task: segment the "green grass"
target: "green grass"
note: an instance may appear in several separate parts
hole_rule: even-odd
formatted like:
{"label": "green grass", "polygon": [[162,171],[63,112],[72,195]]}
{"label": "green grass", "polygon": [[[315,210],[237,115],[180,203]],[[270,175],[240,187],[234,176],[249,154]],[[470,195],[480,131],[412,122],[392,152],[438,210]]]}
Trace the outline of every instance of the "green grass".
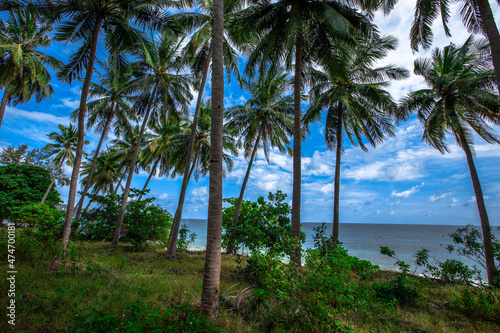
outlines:
{"label": "green grass", "polygon": [[[40,245],[17,255],[16,327],[12,327],[6,322],[6,306],[1,307],[0,331],[35,332],[83,332],[100,331],[94,328],[104,324],[103,332],[119,331],[138,332],[145,331],[145,327],[154,327],[149,332],[175,331],[176,326],[181,331],[195,332],[202,329],[189,327],[213,327],[223,332],[262,332],[272,329],[276,332],[322,330],[311,320],[305,327],[301,318],[311,319],[315,317],[314,311],[318,311],[335,323],[336,331],[353,332],[500,332],[500,326],[494,314],[489,316],[481,313],[480,295],[467,297],[467,308],[457,300],[463,299],[464,290],[477,290],[477,288],[449,284],[445,285],[421,279],[413,279],[418,287],[419,295],[415,302],[407,306],[380,304],[374,307],[368,304],[372,299],[367,299],[367,305],[339,309],[340,302],[312,290],[301,294],[303,305],[296,308],[284,309],[282,313],[294,314],[304,310],[308,304],[319,304],[308,309],[308,316],[296,316],[297,323],[285,330],[279,323],[266,321],[273,317],[266,314],[274,307],[284,306],[285,302],[272,299],[259,303],[255,289],[234,272],[237,266],[235,257],[223,255],[220,290],[221,305],[217,319],[211,323],[198,314],[201,294],[204,260],[204,252],[179,252],[177,260],[166,260],[163,256],[165,249],[159,246],[142,252],[134,252],[127,245],[111,251],[109,243],[95,242],[80,242],[72,250],[72,261],[62,263],[55,261],[53,256],[39,253],[35,256],[29,251],[44,251],[45,247]],[[347,275],[357,295],[365,295],[358,291],[373,290],[373,283],[383,283],[394,278],[397,273],[378,271],[368,278],[361,278],[353,272]],[[499,291],[488,291],[488,304],[493,304],[491,309],[498,309],[500,297]],[[3,278],[0,282],[0,302],[7,305],[7,281]],[[477,311],[467,311],[471,304],[479,304]],[[3,260],[0,269],[7,271],[7,263]],[[83,330],[84,325],[94,325],[92,329]],[[278,316],[279,320],[286,321],[287,317],[282,318]]]}

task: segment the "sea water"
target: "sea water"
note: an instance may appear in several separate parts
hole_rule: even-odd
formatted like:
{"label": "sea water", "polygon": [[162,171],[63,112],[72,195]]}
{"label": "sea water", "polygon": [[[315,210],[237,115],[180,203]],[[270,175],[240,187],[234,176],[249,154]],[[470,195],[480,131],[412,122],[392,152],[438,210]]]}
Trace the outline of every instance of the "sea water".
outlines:
{"label": "sea water", "polygon": [[[395,257],[409,265],[411,273],[416,269],[414,253],[424,248],[429,250],[429,263],[436,265],[436,259],[442,262],[448,259],[458,259],[471,267],[475,264],[482,272],[483,280],[486,280],[486,272],[479,264],[465,257],[458,257],[454,254],[447,251],[446,245],[454,245],[449,235],[462,226],[444,225],[387,224],[352,223],[348,224],[341,223],[339,229],[339,239],[350,255],[369,261],[383,269],[396,269],[395,263],[396,259],[380,254],[380,247],[387,247],[395,252]],[[182,223],[186,224],[189,230],[197,234],[196,240],[190,247],[196,250],[204,250],[206,246],[207,220],[183,219]],[[310,249],[314,247],[313,238],[315,233],[314,228],[320,227],[322,223],[302,223],[302,230],[307,236],[306,241],[303,245],[303,249]],[[332,234],[332,223],[326,223],[326,237]],[[498,227],[492,227],[492,233],[500,239],[500,231]],[[417,274],[422,271],[417,270]]]}

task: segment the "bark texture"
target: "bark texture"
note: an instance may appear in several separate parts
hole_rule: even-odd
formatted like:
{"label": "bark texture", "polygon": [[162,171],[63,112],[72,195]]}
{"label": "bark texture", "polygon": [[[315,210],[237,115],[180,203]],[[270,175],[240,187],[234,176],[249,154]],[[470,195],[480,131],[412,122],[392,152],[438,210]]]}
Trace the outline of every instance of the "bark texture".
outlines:
{"label": "bark texture", "polygon": [[[301,83],[302,61],[302,35],[298,35],[296,41],[296,52],[294,86],[294,127],[293,150],[293,183],[292,206],[291,231],[293,240],[300,242],[301,230],[301,222],[300,218],[301,210],[301,130],[301,120],[302,116],[301,111]],[[296,266],[301,266],[301,248],[299,244],[291,256],[291,261],[295,263]]]}
{"label": "bark texture", "polygon": [[2,124],[2,123],[6,108],[7,103],[9,98],[7,91],[7,87],[6,85],[4,93],[1,100],[0,107],[0,129]]}
{"label": "bark texture", "polygon": [[343,134],[342,129],[342,112],[339,107],[338,114],[337,124],[336,161],[335,168],[334,191],[334,203],[333,226],[332,237],[334,242],[338,244],[339,238],[339,215],[340,183],[340,172],[342,149],[342,138]]}
{"label": "bark texture", "polygon": [[201,301],[201,308],[203,313],[210,317],[214,317],[218,304],[221,264],[222,207],[223,145],[223,108],[224,94],[223,35],[224,31],[223,0],[214,0],[214,17],[212,46],[213,50],[212,69],[212,111],[211,124],[210,175],[208,212],[207,239],[207,246],[206,250]]}
{"label": "bark texture", "polygon": [[[145,191],[146,190],[149,183],[161,159],[161,157],[159,157],[156,161],[153,167],[142,190],[143,191]],[[141,200],[143,195],[141,194],[138,199],[139,202]]]}
{"label": "bark texture", "polygon": [[102,17],[98,17],[92,35],[90,50],[89,61],[86,67],[86,73],[83,85],[78,116],[78,140],[70,186],[69,196],[67,204],[67,212],[65,222],[63,228],[63,233],[61,242],[64,250],[66,249],[71,231],[71,226],[73,217],[76,194],[81,163],[83,152],[83,148],[85,140],[85,124],[86,104],[88,95],[96,57],[96,52],[99,33],[102,23]]}
{"label": "bark texture", "polygon": [[51,182],[48,187],[41,200],[40,204],[43,204],[45,201],[54,183],[57,176],[57,174],[61,168],[66,158],[66,154],[65,153],[60,163],[57,168],[55,175],[52,178]]}

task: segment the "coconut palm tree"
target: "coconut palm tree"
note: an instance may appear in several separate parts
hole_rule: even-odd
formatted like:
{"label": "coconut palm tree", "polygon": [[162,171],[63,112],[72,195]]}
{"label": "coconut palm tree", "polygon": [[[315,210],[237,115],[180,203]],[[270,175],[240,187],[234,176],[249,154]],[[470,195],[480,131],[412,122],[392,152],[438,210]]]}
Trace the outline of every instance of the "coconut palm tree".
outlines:
{"label": "coconut palm tree", "polygon": [[[236,106],[227,110],[225,116],[229,120],[226,125],[227,129],[235,131],[239,134],[244,146],[245,158],[249,158],[247,170],[242,185],[233,220],[234,224],[231,234],[231,239],[234,238],[240,210],[246,186],[257,151],[261,146],[268,163],[269,161],[269,148],[277,148],[282,154],[289,151],[290,138],[293,134],[293,99],[291,95],[285,96],[292,86],[287,74],[281,67],[267,69],[258,79],[250,79],[244,82],[244,86],[252,97],[243,105]],[[231,241],[226,253],[231,254],[234,248]]]}
{"label": "coconut palm tree", "polygon": [[[92,176],[102,144],[108,133],[110,126],[114,128],[115,135],[119,136],[123,130],[130,129],[130,119],[135,120],[135,116],[127,99],[131,98],[135,88],[130,84],[133,77],[133,67],[131,62],[127,61],[120,55],[115,55],[108,58],[108,62],[97,61],[103,72],[97,72],[99,79],[99,83],[91,83],[89,91],[89,96],[97,99],[87,103],[87,111],[89,115],[87,122],[87,128],[95,126],[101,134],[99,142],[96,149],[88,171],[87,183],[84,184],[80,200],[78,204],[74,222],[78,222],[83,206],[84,201],[91,184]],[[72,115],[75,119],[78,115],[78,109]]]}
{"label": "coconut palm tree", "polygon": [[[188,33],[193,33],[184,50],[187,57],[193,59],[193,64],[192,68],[194,76],[200,77],[200,83],[196,105],[192,125],[191,135],[185,156],[189,162],[192,158],[195,141],[196,128],[202,103],[203,95],[207,77],[210,67],[212,51],[213,13],[213,1],[196,1],[197,8],[196,12],[186,12],[173,15],[172,18],[178,21]],[[230,81],[231,74],[235,74],[239,79],[240,75],[238,69],[237,52],[232,48],[229,36],[226,32],[223,37],[223,51],[224,55],[223,59],[226,69],[228,81]],[[183,176],[183,180],[178,202],[171,229],[177,236],[182,216],[184,202],[189,181],[190,164],[186,162]],[[228,19],[238,11],[243,3],[241,0],[230,0],[225,2],[224,7],[224,16]],[[170,258],[176,257],[173,253],[167,253]]]}
{"label": "coconut palm tree", "polygon": [[28,102],[35,94],[37,102],[52,95],[53,89],[50,84],[51,76],[46,66],[56,69],[63,65],[59,60],[38,50],[48,48],[51,44],[51,40],[48,35],[52,30],[52,26],[42,21],[31,5],[25,8],[17,8],[9,11],[6,21],[0,20],[0,51],[2,55],[0,63],[0,86],[4,91],[0,104],[0,128],[7,104],[11,102],[15,105]]}
{"label": "coconut palm tree", "polygon": [[[94,171],[91,177],[90,183],[92,187],[92,194],[115,192],[115,187],[123,173],[121,164],[115,157],[115,151],[111,148],[101,152],[98,157],[94,167]],[[92,165],[92,162],[83,162],[81,174],[83,176],[80,182],[82,186],[87,183]]]}
{"label": "coconut palm tree", "polygon": [[[40,204],[44,203],[57,177],[58,172],[66,161],[68,165],[73,166],[76,151],[76,147],[78,143],[78,135],[77,128],[72,124],[67,127],[60,124],[59,126],[60,133],[56,132],[53,132],[47,135],[54,143],[47,144],[43,149],[47,154],[47,158],[53,157],[52,163],[57,165],[56,171],[44,195],[41,200]],[[85,145],[90,142],[85,141]]]}
{"label": "coconut palm tree", "polygon": [[406,69],[394,66],[389,66],[373,68],[375,62],[385,57],[388,51],[396,49],[397,41],[393,36],[372,37],[358,40],[357,44],[352,48],[349,56],[342,60],[348,74],[345,78],[335,74],[336,70],[329,71],[327,66],[324,71],[313,70],[312,77],[313,86],[310,92],[311,105],[304,117],[305,123],[321,119],[321,112],[327,109],[325,127],[325,141],[328,148],[336,151],[334,190],[334,206],[332,239],[336,244],[339,240],[339,209],[340,187],[340,168],[344,133],[354,146],[359,145],[363,150],[367,151],[363,138],[374,147],[383,140],[386,134],[394,135],[393,126],[390,121],[390,116],[396,108],[396,104],[388,92],[384,89],[388,84],[388,80],[398,80],[408,77],[409,73]]}
{"label": "coconut palm tree", "polygon": [[[465,26],[469,32],[477,34],[480,33],[484,34],[490,42],[491,52],[498,91],[500,92],[500,35],[488,0],[460,0],[461,6],[459,13]],[[432,28],[432,24],[437,17],[441,17],[446,37],[452,35],[448,26],[448,22],[450,15],[450,0],[439,1],[437,0],[417,0],[415,10],[415,15],[410,32],[411,48],[417,52],[420,45],[426,50],[431,46],[433,37]]]}
{"label": "coconut palm tree", "polygon": [[66,249],[71,230],[78,179],[82,158],[85,130],[85,123],[86,105],[96,57],[98,39],[102,29],[106,30],[107,48],[113,53],[124,50],[134,45],[143,33],[139,28],[155,28],[168,26],[165,13],[162,9],[171,4],[171,2],[162,0],[62,0],[58,1],[46,0],[33,0],[33,5],[27,3],[23,0],[12,0],[1,3],[0,10],[33,6],[39,14],[51,22],[59,23],[54,40],[75,43],[80,43],[80,47],[76,53],[71,56],[69,63],[65,65],[59,73],[60,78],[70,83],[85,71],[78,114],[78,144],[70,186],[68,205],[61,243],[64,249]]}
{"label": "coconut palm tree", "polygon": [[129,191],[141,140],[152,111],[155,121],[164,121],[177,122],[188,114],[188,104],[192,97],[189,91],[191,76],[179,73],[186,67],[186,62],[180,55],[180,49],[184,38],[167,32],[154,34],[150,31],[150,37],[144,39],[134,52],[134,56],[138,59],[136,75],[137,79],[135,83],[144,93],[140,97],[133,107],[139,110],[144,110],[144,114],[138,141],[133,153],[126,185],[124,191],[121,209],[112,241],[112,247],[116,247],[118,244],[128,198]]}
{"label": "coconut palm tree", "polygon": [[483,39],[475,41],[471,35],[461,47],[452,44],[441,50],[436,48],[433,52],[431,58],[417,59],[414,64],[414,73],[423,76],[429,88],[412,92],[402,99],[398,113],[399,119],[406,119],[415,111],[424,128],[423,139],[430,145],[443,153],[447,151],[446,134],[452,133],[456,141],[465,153],[471,177],[482,229],[488,283],[493,284],[497,272],[495,265],[492,247],[490,226],[483,195],[473,157],[473,130],[488,143],[500,143],[500,139],[494,132],[488,123],[500,125],[500,105],[499,96],[493,93],[495,77],[491,65],[491,60],[486,56],[490,51],[487,42]]}
{"label": "coconut palm tree", "polygon": [[[185,158],[185,152],[191,136],[189,132],[184,135],[179,143],[180,148],[173,157],[174,161],[174,165],[183,166],[183,163],[188,163],[189,167],[189,171],[185,177],[188,183],[194,173],[196,182],[200,176],[205,176],[210,172],[211,162],[212,132],[212,108],[210,102],[202,104],[196,128],[195,138],[193,146],[193,157],[189,164]],[[232,170],[233,164],[231,155],[237,155],[237,149],[233,133],[225,131],[222,138],[223,146],[222,156],[221,158],[223,167],[222,172],[222,177]],[[179,229],[172,228],[169,237],[166,258],[175,258],[176,254],[178,233]]]}
{"label": "coconut palm tree", "polygon": [[[370,30],[371,26],[368,20],[345,2],[330,1],[282,0],[280,1],[264,1],[243,11],[233,22],[233,33],[236,40],[242,43],[246,40],[255,41],[255,34],[259,35],[260,39],[249,57],[246,69],[246,74],[252,74],[255,67],[263,68],[283,63],[289,68],[294,67],[294,127],[293,150],[293,184],[292,207],[292,236],[299,244],[301,235],[300,214],[301,190],[301,146],[302,134],[301,120],[302,116],[301,101],[303,65],[318,59],[326,59],[333,67],[338,60],[337,54],[333,53],[335,39],[346,40],[355,32],[366,34]],[[297,266],[301,266],[301,250],[299,245],[292,254],[291,259]],[[360,1],[361,6],[366,1]],[[382,3],[387,4],[391,1]]]}
{"label": "coconut palm tree", "polygon": [[223,53],[224,19],[223,0],[214,0],[213,18],[212,49],[212,106],[211,129],[210,168],[210,177],[207,230],[207,243],[203,279],[201,302],[201,306],[202,312],[212,318],[218,305],[221,264],[222,218],[222,188],[223,166],[222,156],[223,150],[223,123],[224,117],[223,113],[224,93],[224,70]]}
{"label": "coconut palm tree", "polygon": [[[180,156],[181,154],[185,159],[185,149],[180,149],[180,138],[183,133],[187,131],[186,124],[185,122],[179,123],[180,122],[168,123],[151,123],[150,128],[151,132],[149,133],[151,137],[145,149],[141,150],[141,167],[146,170],[150,169],[150,172],[142,191],[145,191],[152,177],[158,173],[158,176],[168,175],[171,169],[175,167],[174,155]],[[142,200],[142,193],[138,199],[138,200]],[[187,162],[184,158],[183,164]],[[153,163],[152,167],[148,166]]]}

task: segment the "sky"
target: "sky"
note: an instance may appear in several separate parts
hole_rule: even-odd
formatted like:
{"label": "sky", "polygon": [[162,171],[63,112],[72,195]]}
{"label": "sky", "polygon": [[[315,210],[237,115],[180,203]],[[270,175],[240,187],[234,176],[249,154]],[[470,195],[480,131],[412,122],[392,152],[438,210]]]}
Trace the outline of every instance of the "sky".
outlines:
{"label": "sky", "polygon": [[[382,144],[365,152],[344,140],[345,151],[342,157],[340,201],[340,223],[361,223],[479,225],[479,217],[465,156],[452,137],[447,137],[451,152],[444,155],[422,142],[422,124],[413,116],[407,121],[396,126],[396,137],[386,139]],[[55,92],[51,98],[38,104],[34,102],[7,108],[0,132],[0,149],[25,143],[34,148],[40,148],[50,142],[46,134],[57,130],[58,124],[69,125],[69,114],[79,106],[80,87],[76,81],[71,86],[54,79],[53,84]],[[331,222],[333,218],[333,201],[335,153],[328,150],[324,142],[324,122],[311,125],[311,132],[302,145],[302,184],[301,221],[306,222]],[[445,46],[452,42],[460,46],[469,35],[462,24],[457,11],[458,5],[453,3],[450,21],[451,39],[445,36],[439,19],[433,25],[434,39],[431,51],[411,52],[408,39],[410,26],[413,19],[415,1],[401,0],[387,17],[377,13],[375,20],[381,33],[395,35],[399,40],[399,48],[388,55],[379,65],[392,64],[405,67],[412,71],[415,58],[428,56],[433,48]],[[255,200],[279,189],[289,195],[287,199],[291,204],[292,184],[292,158],[272,151],[269,164],[260,153],[253,167],[244,198],[248,200]],[[475,137],[476,166],[480,179],[491,224],[500,227],[500,145],[491,145]],[[190,180],[182,218],[196,218],[203,219],[207,217],[209,176]],[[157,202],[174,214],[182,181],[180,177],[174,179],[154,177],[151,181],[149,195],[156,198]],[[248,163],[241,154],[234,158],[233,171],[224,179],[223,194],[225,198],[238,196]],[[409,79],[391,83],[388,90],[397,101],[409,92],[426,87],[422,79],[412,74]],[[225,89],[225,107],[243,104],[249,96],[232,81]],[[78,48],[74,45],[55,43],[46,52],[64,61]],[[132,187],[142,188],[148,176],[147,172],[143,171],[133,177]],[[86,138],[91,142],[85,149],[89,152],[96,148],[99,136],[89,130]],[[69,187],[57,187],[64,202],[68,199]],[[491,4],[498,23],[500,8],[494,0]],[[209,83],[203,95],[207,98],[211,96]],[[65,172],[70,176],[71,169],[66,166]],[[190,105],[194,109],[195,99]]]}

